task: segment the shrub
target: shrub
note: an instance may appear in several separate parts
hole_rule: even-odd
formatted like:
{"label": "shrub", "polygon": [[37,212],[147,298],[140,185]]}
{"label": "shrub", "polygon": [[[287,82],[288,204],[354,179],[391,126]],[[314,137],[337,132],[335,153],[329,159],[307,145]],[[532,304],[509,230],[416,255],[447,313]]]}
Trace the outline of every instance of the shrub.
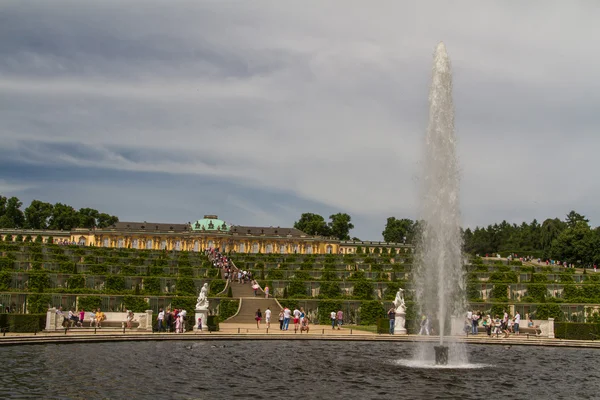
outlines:
{"label": "shrub", "polygon": [[326,325],[331,324],[330,315],[331,312],[336,312],[341,309],[343,305],[341,300],[320,300],[317,305],[317,311],[318,324]]}
{"label": "shrub", "polygon": [[43,243],[43,239],[41,235],[37,235],[34,242],[37,243]]}
{"label": "shrub", "polygon": [[178,271],[180,276],[189,276],[189,277],[193,276],[193,269],[190,267],[180,267]]}
{"label": "shrub", "polygon": [[596,323],[583,323],[561,322],[555,322],[554,327],[555,336],[557,339],[580,340],[592,340],[600,338],[600,324]]}
{"label": "shrub", "polygon": [[360,280],[355,282],[353,290],[353,296],[358,299],[365,300],[372,300],[373,296],[373,287],[372,283],[366,280]]}
{"label": "shrub", "polygon": [[298,270],[300,271],[295,271],[294,276],[295,279],[303,280],[304,281],[310,281],[312,278],[310,274],[306,271]]}
{"label": "shrub", "polygon": [[121,291],[125,289],[125,281],[124,277],[115,275],[110,275],[106,277],[105,286],[107,290],[117,291]]}
{"label": "shrub", "polygon": [[276,269],[272,269],[271,271],[270,269],[266,277],[270,280],[280,280],[284,279],[284,274],[282,270]]}
{"label": "shrub", "polygon": [[153,266],[149,267],[149,275],[154,276],[160,276],[164,274],[164,267],[162,266]]}
{"label": "shrub", "polygon": [[476,301],[481,299],[481,293],[479,289],[479,284],[470,282],[468,282],[467,285],[467,299],[471,301]]}
{"label": "shrub", "polygon": [[331,270],[323,270],[321,277],[321,280],[326,281],[334,281],[339,280],[339,279],[336,272]]}
{"label": "shrub", "polygon": [[491,298],[504,301],[507,300],[508,296],[508,285],[504,284],[494,284],[493,288],[491,292]]}
{"label": "shrub", "polygon": [[287,293],[288,297],[295,298],[303,298],[307,297],[307,290],[304,284],[301,280],[294,279],[288,283],[287,289]]}
{"label": "shrub", "polygon": [[338,282],[324,281],[320,285],[319,294],[319,298],[337,298],[341,297],[341,290]]}
{"label": "shrub", "polygon": [[367,301],[362,303],[358,311],[360,325],[372,325],[376,323],[377,319],[385,316],[386,314],[383,305],[378,301]]}
{"label": "shrub", "polygon": [[239,299],[232,300],[222,299],[219,304],[219,312],[220,320],[225,320],[236,314],[239,307]]}
{"label": "shrub", "polygon": [[539,304],[536,309],[533,313],[535,319],[544,319],[553,318],[557,321],[561,321],[564,317],[564,313],[561,310],[560,306],[557,304],[545,303],[547,304]]}
{"label": "shrub", "polygon": [[45,327],[46,317],[46,313],[37,313],[35,314],[2,314],[0,317],[0,327],[6,329],[10,332],[37,332],[42,331]]}
{"label": "shrub", "polygon": [[544,284],[530,284],[528,285],[527,286],[527,291],[526,293],[528,297],[530,297],[536,302],[544,303],[546,300],[546,296],[547,292],[546,287]]}
{"label": "shrub", "polygon": [[364,280],[366,279],[365,275],[363,271],[355,271],[357,272],[353,272],[349,277],[348,280]]}
{"label": "shrub", "polygon": [[80,296],[78,297],[77,298],[77,305],[78,309],[82,309],[90,311],[102,307],[102,297],[98,296]]}
{"label": "shrub", "polygon": [[47,271],[42,271],[36,272],[31,272],[29,275],[29,286],[30,290],[35,292],[42,293],[46,289],[50,287],[50,282]]}
{"label": "shrub", "polygon": [[[188,277],[181,277],[177,279],[176,284],[176,289],[178,294],[187,295],[195,295],[196,293],[196,288],[193,279]],[[194,306],[195,308],[195,304],[194,302]]]}
{"label": "shrub", "polygon": [[224,290],[226,285],[226,280],[216,279],[210,282],[209,288],[210,288],[209,292],[211,296],[215,296]]}
{"label": "shrub", "polygon": [[145,277],[143,280],[143,287],[145,292],[151,294],[160,294],[161,290],[160,279],[155,277]]}
{"label": "shrub", "polygon": [[107,265],[103,264],[93,264],[88,267],[89,274],[90,273],[96,275],[104,275],[107,273],[108,269]]}
{"label": "shrub", "polygon": [[46,313],[49,307],[52,300],[51,295],[45,294],[32,294],[27,297],[27,308],[28,312],[32,314],[41,313]]}
{"label": "shrub", "polygon": [[141,297],[131,296],[125,296],[123,299],[123,306],[126,310],[130,310],[134,312],[143,312],[149,309],[150,307],[149,303],[145,299]]}
{"label": "shrub", "polygon": [[67,280],[67,286],[69,289],[76,288],[84,288],[85,286],[85,277],[81,275],[71,275]]}

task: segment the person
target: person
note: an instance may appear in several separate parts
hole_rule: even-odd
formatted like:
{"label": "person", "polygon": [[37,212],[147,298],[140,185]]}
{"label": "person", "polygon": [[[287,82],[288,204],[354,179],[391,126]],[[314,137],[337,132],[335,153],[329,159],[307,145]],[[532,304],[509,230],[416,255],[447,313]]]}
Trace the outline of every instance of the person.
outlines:
{"label": "person", "polygon": [[200,332],[201,331],[203,330],[202,323],[202,317],[199,317],[197,321],[197,328]]}
{"label": "person", "polygon": [[186,319],[187,321],[187,311],[184,309],[182,309],[179,314],[179,318],[181,319],[181,329],[180,333],[185,333],[186,329],[185,324]]}
{"label": "person", "polygon": [[79,317],[77,316],[74,308],[72,308],[69,310],[68,317],[69,323],[72,327],[73,325],[78,326],[79,324]]}
{"label": "person", "polygon": [[96,323],[96,314],[93,308],[92,311],[89,313],[90,317],[90,327],[94,326]]}
{"label": "person", "polygon": [[182,319],[180,315],[179,314],[176,318],[175,323],[175,333],[182,333],[182,327],[183,323]]}
{"label": "person", "polygon": [[83,327],[84,316],[85,318],[85,312],[83,308],[81,308],[79,314],[79,326]]}
{"label": "person", "polygon": [[472,315],[472,334],[475,335],[478,333],[478,328],[479,320],[480,316],[477,313],[473,312]]}
{"label": "person", "polygon": [[302,325],[302,321],[305,316],[305,312],[302,306],[300,309],[300,325]]}
{"label": "person", "polygon": [[255,280],[252,285],[252,287],[254,294],[255,298],[257,296],[257,292],[259,288],[259,286],[257,282]]}
{"label": "person", "polygon": [[158,332],[164,331],[163,330],[163,326],[165,315],[165,313],[161,307],[159,310],[159,311],[157,319],[158,326],[157,327]]}
{"label": "person", "polygon": [[65,325],[65,321],[67,321],[67,320],[64,314],[62,306],[58,306],[60,307],[56,310],[56,318],[59,323],[64,327]]}
{"label": "person", "polygon": [[260,322],[262,319],[262,313],[260,309],[260,308],[256,311],[255,315],[255,319],[257,324],[257,329],[261,328],[260,327]]}
{"label": "person", "polygon": [[336,321],[336,313],[335,311],[331,311],[330,316],[332,328],[333,331],[335,329]]}
{"label": "person", "polygon": [[519,329],[520,321],[521,317],[519,312],[517,311],[514,318],[513,330],[515,334],[515,335],[519,335]]}
{"label": "person", "polygon": [[266,326],[268,330],[270,327],[271,315],[271,311],[269,307],[265,310],[265,316]]}
{"label": "person", "polygon": [[296,307],[293,312],[293,314],[294,320],[293,318],[294,326],[294,333],[295,331],[296,333],[300,326],[300,314],[301,316],[300,309],[299,311]]}
{"label": "person", "polygon": [[389,328],[389,334],[392,335],[394,334],[395,324],[395,308],[393,307],[388,310]]}
{"label": "person", "polygon": [[343,325],[343,311],[339,309],[336,315],[337,324],[338,326],[338,330],[340,330],[342,325]]}
{"label": "person", "polygon": [[278,318],[279,318],[280,330],[283,330],[284,320],[284,314],[283,310],[280,310]]}
{"label": "person", "polygon": [[300,331],[302,334],[302,331],[306,331],[308,335],[309,331],[309,318],[306,316],[303,318],[302,319]]}
{"label": "person", "polygon": [[266,300],[267,299],[269,298],[269,287],[267,286],[265,286],[264,291]]}
{"label": "person", "polygon": [[283,330],[285,330],[287,331],[289,327],[289,323],[291,316],[291,312],[289,308],[287,307],[285,307],[283,313],[284,311],[284,319]]}
{"label": "person", "polygon": [[96,326],[99,328],[101,328],[101,324],[106,318],[105,314],[102,312],[100,308],[98,308],[96,314]]}
{"label": "person", "polygon": [[129,310],[127,310],[126,313],[126,325],[127,329],[132,329],[132,323],[134,318],[134,314],[133,311]]}

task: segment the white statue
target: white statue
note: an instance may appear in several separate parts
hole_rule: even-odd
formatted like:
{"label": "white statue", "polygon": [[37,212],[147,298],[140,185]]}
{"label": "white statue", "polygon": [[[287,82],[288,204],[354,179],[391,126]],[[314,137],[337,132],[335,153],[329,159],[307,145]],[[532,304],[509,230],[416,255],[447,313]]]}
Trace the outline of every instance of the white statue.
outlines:
{"label": "white statue", "polygon": [[208,309],[209,302],[208,301],[208,283],[205,283],[201,289],[198,297],[195,309],[197,310]]}
{"label": "white statue", "polygon": [[393,303],[394,303],[396,309],[396,313],[403,313],[405,312],[405,308],[404,293],[403,295],[404,289],[400,288],[397,293],[395,299]]}

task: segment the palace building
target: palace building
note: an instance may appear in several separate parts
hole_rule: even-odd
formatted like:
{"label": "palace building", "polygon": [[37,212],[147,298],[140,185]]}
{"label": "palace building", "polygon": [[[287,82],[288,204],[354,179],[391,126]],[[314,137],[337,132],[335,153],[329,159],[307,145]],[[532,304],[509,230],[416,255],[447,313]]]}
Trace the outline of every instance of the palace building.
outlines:
{"label": "palace building", "polygon": [[187,251],[200,251],[210,248],[218,249],[223,252],[278,254],[355,254],[358,247],[368,248],[371,252],[378,248],[384,248],[387,253],[390,249],[408,251],[412,246],[398,243],[343,241],[330,237],[312,236],[293,228],[245,226],[228,224],[214,215],[205,215],[202,219],[186,224],[174,224],[139,222],[118,222],[110,227],[90,229],[75,227],[72,231],[24,230],[0,229],[0,235],[4,241],[9,234],[15,239],[15,235],[35,237],[41,235],[45,242],[50,236],[55,243],[69,242],[84,246],[141,249]]}

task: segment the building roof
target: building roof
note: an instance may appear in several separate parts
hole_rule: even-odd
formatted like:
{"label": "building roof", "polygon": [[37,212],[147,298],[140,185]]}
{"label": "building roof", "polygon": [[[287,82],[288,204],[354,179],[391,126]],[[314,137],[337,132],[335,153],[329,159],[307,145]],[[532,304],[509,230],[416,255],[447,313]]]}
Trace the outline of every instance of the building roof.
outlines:
{"label": "building roof", "polygon": [[300,237],[308,237],[310,236],[299,230],[294,228],[267,227],[243,226],[235,225],[230,228],[230,233],[247,234],[258,236],[262,235],[269,236],[280,236],[287,237],[285,236]]}
{"label": "building roof", "polygon": [[229,231],[230,227],[226,222],[220,219],[215,215],[205,215],[203,219],[200,219],[195,222],[191,224],[191,229],[194,231],[218,231],[225,232]]}
{"label": "building roof", "polygon": [[175,224],[163,223],[141,222],[118,222],[113,225],[105,229],[114,229],[122,231],[126,230],[137,231],[166,231],[181,232],[190,231],[190,228],[188,224]]}

